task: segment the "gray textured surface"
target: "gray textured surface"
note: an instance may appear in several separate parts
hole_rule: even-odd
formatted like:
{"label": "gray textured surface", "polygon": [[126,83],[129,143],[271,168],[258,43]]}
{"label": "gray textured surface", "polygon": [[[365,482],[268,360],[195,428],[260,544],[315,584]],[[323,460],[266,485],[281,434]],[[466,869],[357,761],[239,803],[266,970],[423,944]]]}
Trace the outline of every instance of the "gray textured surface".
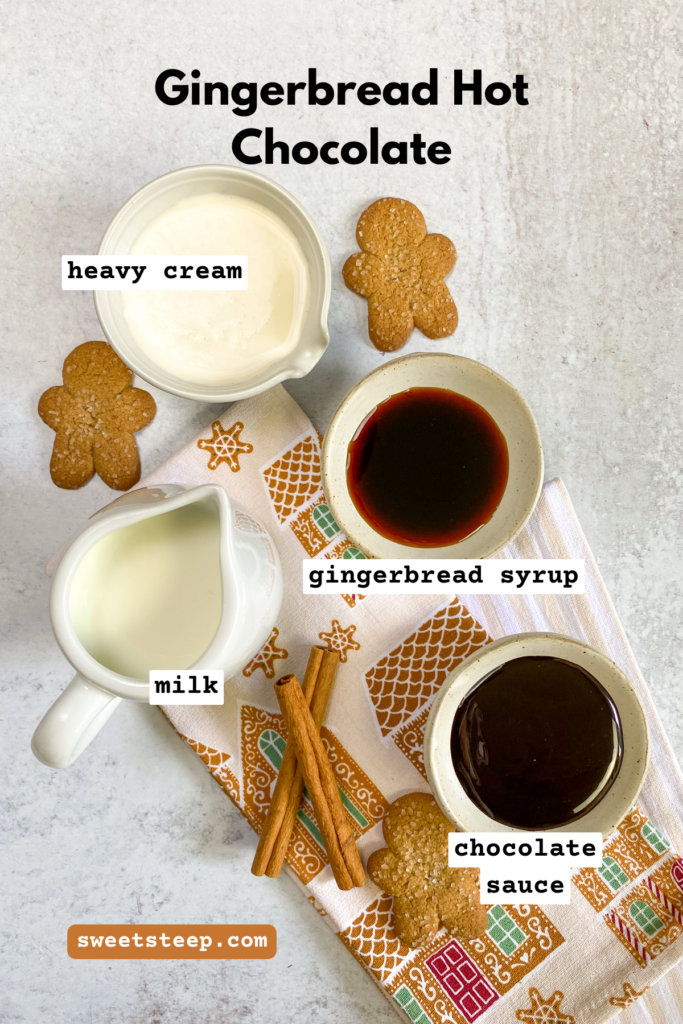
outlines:
{"label": "gray textured surface", "polygon": [[[545,446],[548,474],[563,476],[676,749],[683,756],[680,671],[683,440],[681,428],[680,156],[681,4],[676,0],[548,4],[536,0],[437,2],[270,2],[181,4],[55,0],[49,5],[4,5],[1,45],[5,100],[1,112],[3,220],[0,281],[2,348],[3,617],[1,955],[0,1020],[30,1024],[137,1024],[296,1020],[377,1024],[394,1019],[391,1008],[289,881],[265,882],[248,874],[255,838],[201,765],[154,709],[126,704],[76,765],[58,774],[34,761],[28,747],[33,726],[72,675],[50,634],[43,563],[50,552],[112,494],[97,480],[75,494],[53,488],[47,470],[53,435],[35,414],[38,395],[58,380],[62,359],[76,343],[101,336],[88,293],[61,294],[57,263],[62,252],[94,252],[108,219],[135,188],[170,168],[198,162],[232,162],[229,140],[240,127],[272,125],[286,141],[362,138],[375,123],[384,137],[449,140],[455,153],[447,167],[273,167],[265,170],[301,199],[318,222],[329,248],[334,272],[330,348],[317,370],[289,389],[321,429],[350,385],[381,361],[364,336],[365,303],[342,288],[339,274],[360,210],[383,194],[404,196],[423,208],[429,228],[452,236],[460,256],[450,283],[460,311],[460,327],[442,348],[484,360],[522,388],[537,416]],[[415,80],[437,65],[444,87],[438,108],[278,108],[240,119],[220,107],[162,107],[153,94],[153,80],[163,67],[200,68],[207,79],[299,80],[311,64],[330,80]],[[65,954],[67,925],[83,922],[273,922],[280,937],[277,959],[265,963],[73,962]],[[208,421],[214,411],[157,392],[159,415],[140,439],[144,468],[151,469]],[[454,67],[481,67],[489,81],[526,73],[530,106],[452,108],[446,78]],[[405,351],[439,348],[414,334]]]}

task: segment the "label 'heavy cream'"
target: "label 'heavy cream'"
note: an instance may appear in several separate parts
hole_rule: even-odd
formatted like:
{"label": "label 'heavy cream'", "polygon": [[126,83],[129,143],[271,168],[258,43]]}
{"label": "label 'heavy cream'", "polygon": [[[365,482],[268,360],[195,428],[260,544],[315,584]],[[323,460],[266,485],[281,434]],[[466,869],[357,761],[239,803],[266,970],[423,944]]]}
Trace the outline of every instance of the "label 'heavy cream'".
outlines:
{"label": "label 'heavy cream'", "polygon": [[153,220],[134,242],[130,256],[165,255],[246,255],[248,260],[248,288],[243,291],[122,291],[123,314],[139,347],[156,365],[185,381],[210,385],[229,384],[251,379],[291,354],[299,339],[308,303],[309,281],[307,262],[293,233],[278,216],[256,203],[239,197],[216,193],[207,193],[180,201]]}

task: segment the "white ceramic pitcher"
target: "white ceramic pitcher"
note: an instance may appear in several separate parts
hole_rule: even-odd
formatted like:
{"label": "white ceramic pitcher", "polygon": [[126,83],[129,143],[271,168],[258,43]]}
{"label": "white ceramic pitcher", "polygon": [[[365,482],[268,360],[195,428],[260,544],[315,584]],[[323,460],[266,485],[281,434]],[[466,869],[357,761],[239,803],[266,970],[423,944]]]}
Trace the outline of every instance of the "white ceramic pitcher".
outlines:
{"label": "white ceramic pitcher", "polygon": [[63,768],[75,761],[124,698],[141,701],[149,700],[149,681],[118,674],[94,658],[79,639],[71,615],[71,591],[76,573],[85,555],[108,534],[151,517],[162,515],[196,502],[215,503],[219,520],[219,556],[222,593],[219,625],[208,647],[194,666],[214,670],[223,669],[226,678],[241,670],[256,654],[270,635],[282,600],[282,575],[277,552],[266,530],[254,518],[231,502],[223,488],[212,484],[189,489],[173,484],[138,489],[127,493],[99,511],[65,549],[53,577],[50,606],[52,624],[58,643],[78,674],[43,717],[34,734],[31,746],[36,757],[51,768]]}

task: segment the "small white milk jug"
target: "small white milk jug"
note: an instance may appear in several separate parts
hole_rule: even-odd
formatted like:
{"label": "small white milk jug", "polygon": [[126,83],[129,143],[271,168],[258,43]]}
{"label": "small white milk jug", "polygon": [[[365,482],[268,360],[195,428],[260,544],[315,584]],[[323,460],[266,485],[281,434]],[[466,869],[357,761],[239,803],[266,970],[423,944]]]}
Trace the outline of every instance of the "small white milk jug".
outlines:
{"label": "small white milk jug", "polygon": [[243,669],[269,638],[282,601],[282,575],[278,555],[269,534],[256,519],[230,501],[223,487],[211,484],[187,489],[175,484],[142,488],[127,493],[98,512],[67,546],[53,575],[50,604],[51,619],[57,641],[77,674],[39,723],[32,740],[33,753],[43,763],[56,769],[70,765],[93,739],[123,698],[141,701],[149,700],[149,670],[198,668],[224,671],[226,678]]}

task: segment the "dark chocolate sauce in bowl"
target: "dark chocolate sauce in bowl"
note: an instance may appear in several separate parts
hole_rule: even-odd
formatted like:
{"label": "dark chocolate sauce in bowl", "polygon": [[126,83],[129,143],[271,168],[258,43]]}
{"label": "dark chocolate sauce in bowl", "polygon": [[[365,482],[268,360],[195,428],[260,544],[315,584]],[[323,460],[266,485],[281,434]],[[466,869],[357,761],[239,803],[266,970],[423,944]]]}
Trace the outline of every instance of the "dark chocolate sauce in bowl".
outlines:
{"label": "dark chocolate sauce in bowl", "polygon": [[398,543],[418,547],[436,547],[456,544],[490,521],[501,501],[508,481],[509,461],[506,440],[495,421],[484,408],[461,394],[443,388],[413,388],[392,396],[377,406],[359,428],[348,449],[347,482],[350,495],[360,515],[382,536]]}
{"label": "dark chocolate sauce in bowl", "polygon": [[603,686],[583,668],[559,658],[526,656],[509,660],[478,683],[463,699],[455,715],[451,738],[451,753],[456,776],[474,803],[488,816],[503,824],[519,829],[536,830],[565,827],[593,809],[611,787],[620,769],[623,753],[621,722],[615,704]]}

